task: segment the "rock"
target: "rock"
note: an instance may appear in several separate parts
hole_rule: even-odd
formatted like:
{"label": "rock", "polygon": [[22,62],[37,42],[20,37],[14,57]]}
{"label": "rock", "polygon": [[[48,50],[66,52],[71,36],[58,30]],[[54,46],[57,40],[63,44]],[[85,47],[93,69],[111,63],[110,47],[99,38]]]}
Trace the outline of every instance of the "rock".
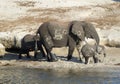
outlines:
{"label": "rock", "polygon": [[10,32],[0,32],[0,43],[4,45],[6,49],[7,48],[12,48],[10,47],[14,46],[14,35]]}
{"label": "rock", "polygon": [[111,29],[111,31],[108,37],[109,41],[109,44],[107,45],[114,47],[120,47],[120,29],[116,30],[118,29]]}
{"label": "rock", "polygon": [[120,28],[118,27],[113,26],[113,27],[110,28],[112,29],[107,29],[97,30],[98,33],[100,37],[100,44],[107,45],[113,47],[120,47]]}
{"label": "rock", "polygon": [[29,34],[29,32],[24,31],[26,32],[20,32],[15,31],[11,32],[0,32],[0,43],[4,45],[6,49],[7,48],[20,48],[21,46],[21,39],[27,34]]}
{"label": "rock", "polygon": [[0,43],[0,58],[4,56],[5,54],[5,46],[4,48],[3,44]]}

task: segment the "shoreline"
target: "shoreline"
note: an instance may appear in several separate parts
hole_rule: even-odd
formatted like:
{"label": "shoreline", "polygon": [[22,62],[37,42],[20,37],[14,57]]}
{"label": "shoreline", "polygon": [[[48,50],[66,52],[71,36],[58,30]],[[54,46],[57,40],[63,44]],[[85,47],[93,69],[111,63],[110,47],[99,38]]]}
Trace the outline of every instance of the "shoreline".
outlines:
{"label": "shoreline", "polygon": [[[60,60],[56,62],[47,62],[46,60],[42,60],[40,59],[36,61],[33,60],[33,56],[32,59],[28,59],[25,57],[22,58],[24,59],[18,60],[17,57],[18,57],[17,54],[11,53],[13,54],[8,54],[3,58],[5,59],[1,59],[0,62],[0,66],[7,66],[5,67],[10,66],[22,67],[29,68],[33,68],[45,70],[51,70],[61,72],[75,71],[73,72],[82,71],[97,71],[95,70],[100,71],[102,71],[111,69],[111,70],[116,68],[120,68],[120,64],[119,59],[120,61],[120,56],[119,52],[120,48],[113,48],[110,47],[106,49],[107,51],[107,57],[106,57],[104,62],[102,63],[94,63],[96,64],[92,63],[88,64],[87,65],[83,63],[80,63],[78,59],[77,51],[74,52],[74,56],[72,60],[68,61],[66,61],[66,52],[61,54],[61,51],[58,51],[56,48],[53,52],[57,51],[55,52],[57,53],[55,53]],[[62,55],[63,56],[58,56],[58,55]]]}
{"label": "shoreline", "polygon": [[[60,72],[65,73],[74,72],[75,73],[84,71],[87,72],[120,72],[119,69],[120,71],[120,65],[107,65],[99,63],[97,64],[89,64],[87,65],[83,64],[79,64],[79,67],[77,64],[77,67],[73,67],[73,65],[70,66],[72,67],[68,67],[64,66],[65,67],[61,66],[55,66],[57,65],[54,66],[53,64],[45,63],[44,61],[44,64],[48,64],[48,66],[44,65],[46,66],[43,65],[43,66],[40,64],[37,66],[33,64],[33,66],[31,63],[31,66],[28,62],[28,65],[26,62],[22,63],[20,62],[15,64],[11,64],[1,65],[0,63],[1,68],[0,69],[5,68],[14,68],[12,69],[20,68],[35,69],[47,71]],[[20,65],[16,65],[20,63],[21,63]],[[25,65],[23,64],[26,63]]]}

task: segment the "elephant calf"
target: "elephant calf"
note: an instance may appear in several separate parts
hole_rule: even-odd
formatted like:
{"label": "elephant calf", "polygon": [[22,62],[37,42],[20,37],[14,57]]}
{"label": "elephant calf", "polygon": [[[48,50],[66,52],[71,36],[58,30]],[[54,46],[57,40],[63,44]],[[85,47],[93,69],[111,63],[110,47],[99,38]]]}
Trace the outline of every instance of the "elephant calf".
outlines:
{"label": "elephant calf", "polygon": [[99,47],[95,47],[98,45],[95,45],[86,44],[81,48],[81,52],[83,56],[85,59],[85,64],[88,64],[89,61],[89,57],[93,57],[94,63],[97,63],[98,61],[102,61],[98,59],[98,55],[104,55],[105,58],[106,56],[105,47],[101,45],[99,45],[97,46]]}
{"label": "elephant calf", "polygon": [[[34,58],[36,58],[36,55],[37,55],[37,46],[41,52],[44,57],[45,55],[44,51],[43,50],[41,45],[41,41],[39,39],[36,38],[40,38],[35,35],[28,34],[24,36],[23,39],[21,40],[21,48],[19,52],[19,59],[21,59],[22,57],[21,54],[27,54],[27,58],[30,58],[29,53],[30,51],[35,51],[35,53],[34,53]],[[39,46],[39,47],[38,46]]]}

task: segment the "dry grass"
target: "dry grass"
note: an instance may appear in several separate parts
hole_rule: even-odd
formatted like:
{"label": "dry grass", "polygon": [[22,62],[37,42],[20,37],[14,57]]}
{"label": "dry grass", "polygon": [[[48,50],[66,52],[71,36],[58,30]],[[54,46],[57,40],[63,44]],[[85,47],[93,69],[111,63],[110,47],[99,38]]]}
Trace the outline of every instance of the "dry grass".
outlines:
{"label": "dry grass", "polygon": [[24,16],[26,17],[22,17],[12,21],[6,21],[8,20],[4,21],[0,21],[0,29],[1,33],[3,31],[9,31],[13,29],[17,26],[24,25],[31,26],[29,25],[39,24],[43,22],[50,21],[56,21],[56,19],[48,17],[39,17],[35,18],[34,16]]}
{"label": "dry grass", "polygon": [[43,11],[51,12],[64,13],[70,10],[69,8],[51,8],[43,9],[39,8],[41,9],[37,8],[35,9],[29,9],[28,12],[45,12]]}
{"label": "dry grass", "polygon": [[15,1],[15,2],[18,6],[29,7],[34,7],[34,6],[36,2],[32,1]]}
{"label": "dry grass", "polygon": [[98,24],[96,25],[97,27],[102,29],[107,25],[106,29],[112,28],[110,27],[117,24],[120,22],[120,19],[115,19],[119,16],[115,15],[107,15],[109,16],[105,16],[101,18],[95,19],[85,19],[90,22],[94,22]]}
{"label": "dry grass", "polygon": [[[23,17],[21,17],[17,19],[12,21],[5,20],[0,21],[0,31],[7,31],[11,29],[15,29],[13,28],[20,25],[25,25],[29,26],[30,25],[39,24],[43,22],[50,21],[56,21],[62,18],[66,21],[67,21],[67,16],[63,16],[66,15],[64,14],[71,11],[72,10],[76,11],[87,10],[91,10],[91,7],[85,7],[82,6],[78,7],[74,7],[58,8],[48,8],[44,9],[38,8],[34,9],[32,8],[27,11],[28,13],[33,14],[33,13],[36,14],[35,16],[27,15]],[[90,17],[84,20],[86,20],[92,22],[98,23],[97,24],[96,26],[99,28],[102,28],[107,25],[107,28],[110,28],[110,26],[114,25],[120,22],[120,16],[118,19],[119,13],[116,13],[115,11],[120,9],[120,3],[111,3],[113,4],[101,5],[97,5],[93,7],[100,7],[106,9],[106,16],[104,16],[100,18],[92,18]],[[20,6],[31,7],[31,6],[33,7],[35,3],[34,1],[16,1],[18,2],[14,2]]]}
{"label": "dry grass", "polygon": [[120,9],[120,3],[111,3],[113,4],[101,5],[97,5],[94,7],[100,7],[105,9],[106,11],[105,16],[103,16],[99,18],[95,19],[96,18],[92,19],[94,18],[85,19],[91,22],[94,22],[98,24],[97,27],[101,28],[101,29],[105,26],[107,25],[106,29],[107,27],[107,29],[111,28],[111,26],[115,25],[120,23],[120,11],[119,13]]}

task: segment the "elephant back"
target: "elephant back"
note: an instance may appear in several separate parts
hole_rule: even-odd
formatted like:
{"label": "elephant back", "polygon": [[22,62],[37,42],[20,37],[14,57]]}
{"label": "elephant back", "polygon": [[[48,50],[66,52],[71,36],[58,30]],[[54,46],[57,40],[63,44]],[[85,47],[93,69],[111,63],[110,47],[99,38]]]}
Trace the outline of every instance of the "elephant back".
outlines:
{"label": "elephant back", "polygon": [[95,55],[95,51],[96,53],[94,46],[92,45],[86,44],[82,47],[81,51],[83,55],[84,56],[88,56],[89,57]]}
{"label": "elephant back", "polygon": [[28,48],[33,49],[35,46],[34,35],[32,35],[28,34],[24,36],[21,42],[22,47],[21,45],[21,47],[24,49],[30,49]]}
{"label": "elephant back", "polygon": [[63,23],[59,22],[49,22],[48,25],[48,31],[51,36],[51,38],[52,36],[54,40],[61,40],[61,39],[65,37],[63,36],[66,36],[69,32],[68,33],[69,28],[68,30],[68,24]]}
{"label": "elephant back", "polygon": [[34,40],[34,35],[28,34],[24,36],[22,40],[24,42],[33,42]]}

